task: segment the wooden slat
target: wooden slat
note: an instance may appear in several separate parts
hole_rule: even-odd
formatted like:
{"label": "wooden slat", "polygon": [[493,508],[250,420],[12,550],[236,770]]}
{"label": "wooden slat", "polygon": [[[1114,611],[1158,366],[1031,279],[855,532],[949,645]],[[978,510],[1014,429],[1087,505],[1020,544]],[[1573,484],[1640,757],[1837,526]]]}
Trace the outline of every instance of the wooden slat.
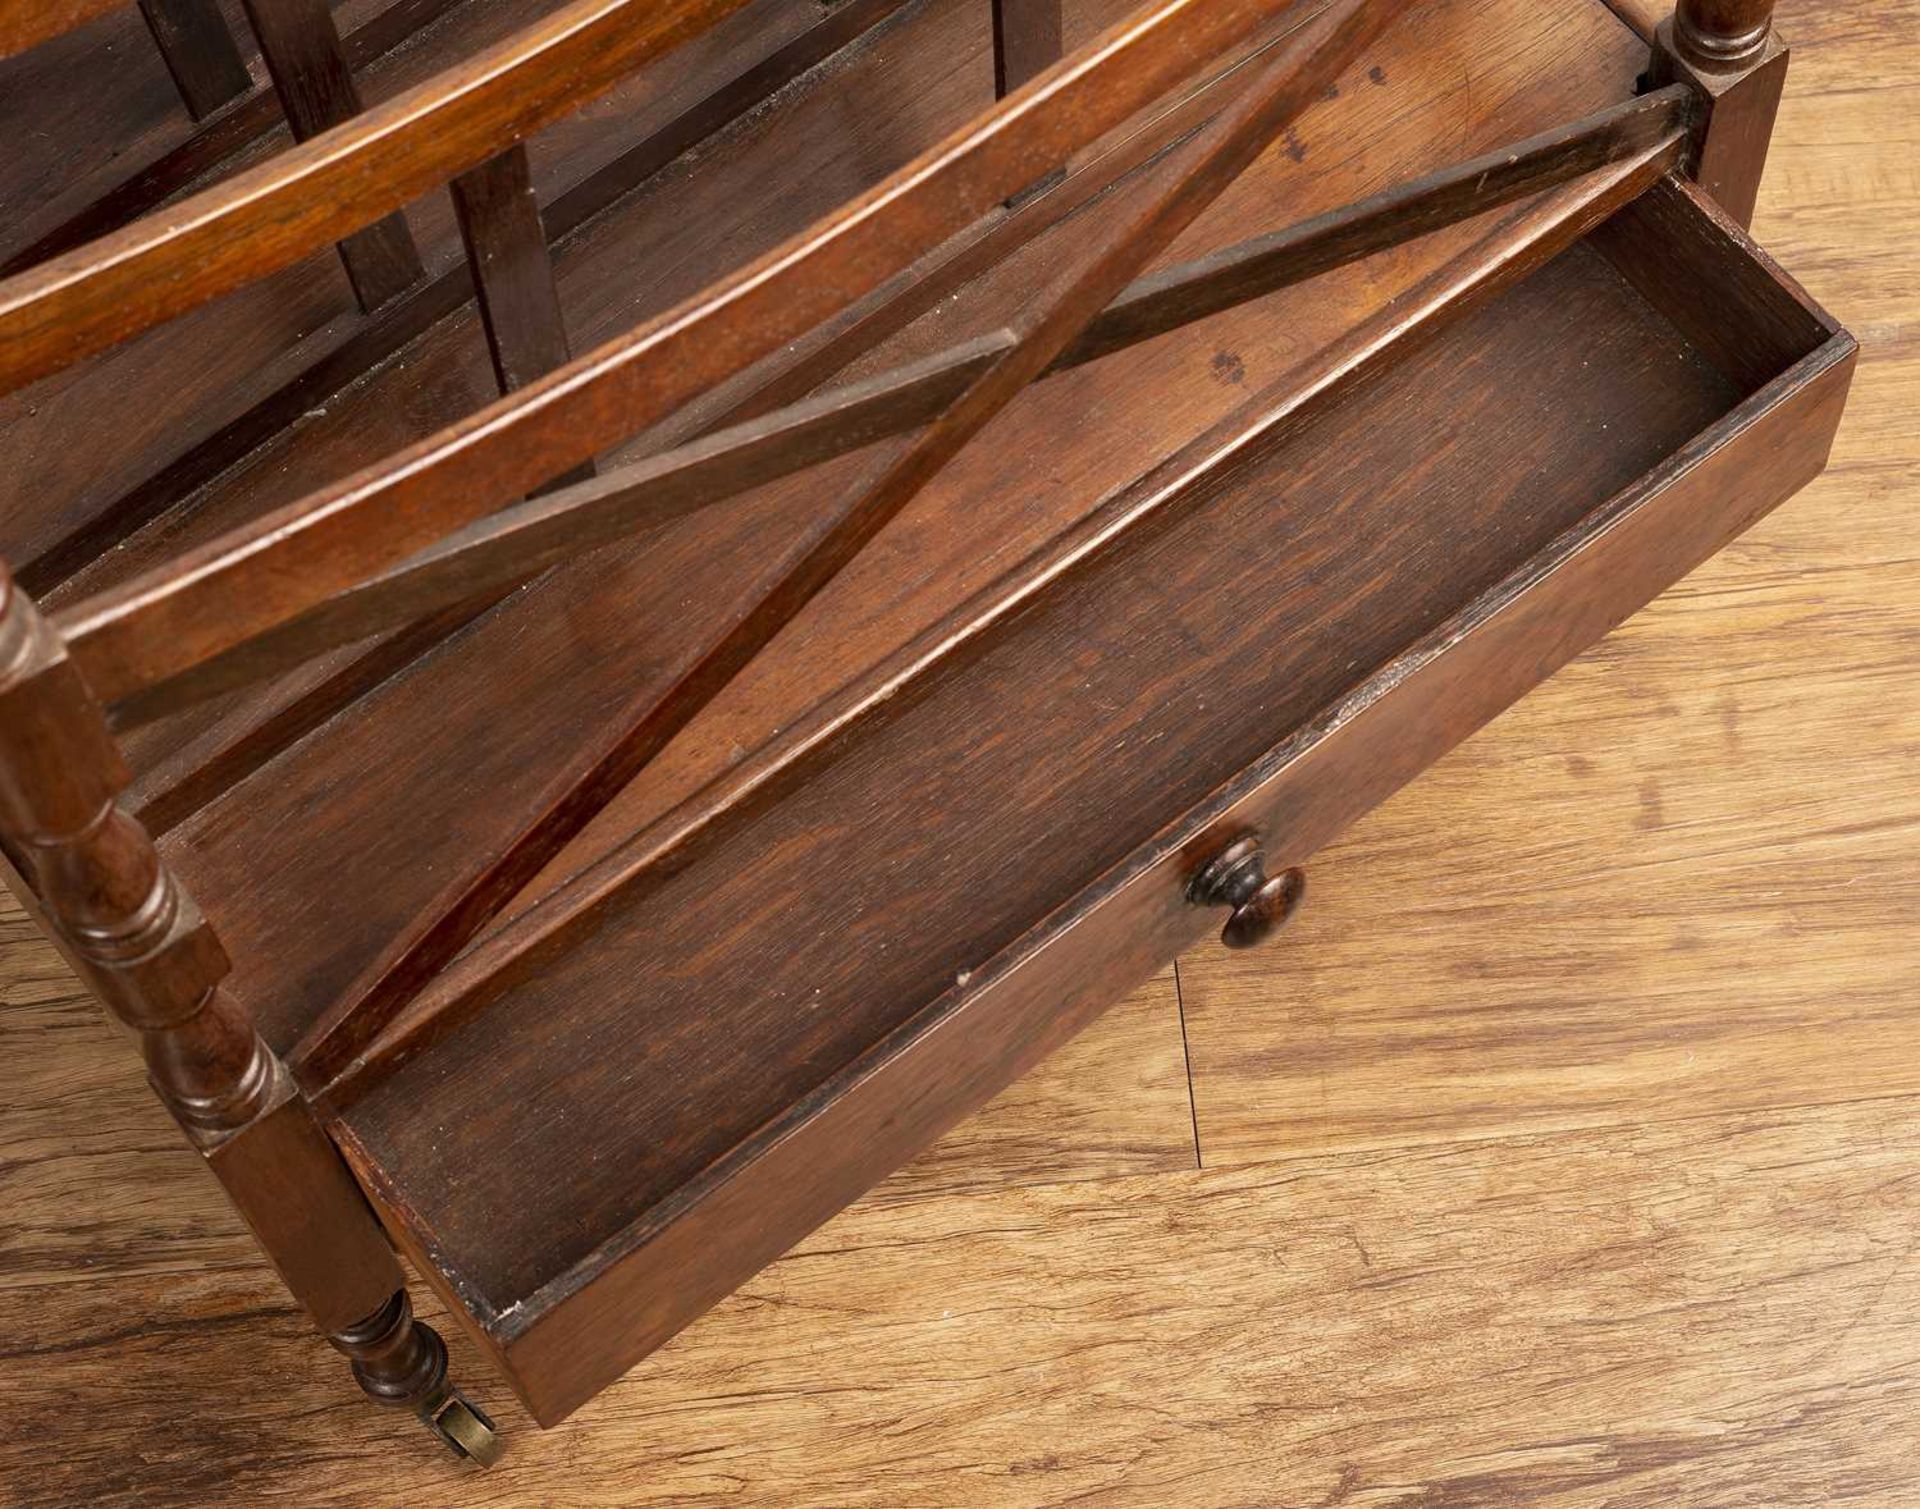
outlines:
{"label": "wooden slat", "polygon": [[[623,772],[629,779],[719,694],[736,676],[1017,393],[1040,374],[1119,289],[1165,248],[1327,87],[1404,6],[1407,0],[1339,0],[1264,60],[1244,96],[1156,172],[1154,190],[1118,229],[1038,295],[1014,330],[1012,343],[992,358],[950,407],[836,507],[823,512],[792,546],[771,584],[636,723],[620,747]],[[308,1063],[322,1077],[362,1050],[406,1003],[405,985],[453,955],[507,899],[505,887],[478,884],[456,900],[410,955],[397,961],[390,975],[401,987],[372,990],[330,1023],[332,1031],[311,1045]],[[544,817],[515,851],[515,864],[537,869],[592,817],[593,807],[572,799]]]}
{"label": "wooden slat", "polygon": [[174,207],[0,283],[0,389],[11,390],[289,264],[386,216],[407,202],[599,94],[635,67],[703,30],[745,0],[576,0],[565,8],[460,65]]}
{"label": "wooden slat", "polygon": [[[1107,33],[1031,90],[997,107],[829,218],[707,291],[527,388],[341,484],[266,516],[252,526],[60,616],[98,695],[114,700],[273,626],[647,425],[839,311],[1061,158],[1103,134],[1284,8],[1277,0],[1162,0],[1162,4]],[[460,133],[486,125],[467,108],[488,91],[477,85],[470,95],[444,102],[452,141],[435,142],[436,159],[457,158]],[[330,136],[353,137],[387,116],[377,109]],[[672,28],[659,19],[647,34],[663,38]]]}
{"label": "wooden slat", "polygon": [[[304,142],[362,113],[361,99],[326,0],[242,0],[296,142]],[[397,210],[343,237],[338,248],[359,305],[365,310],[377,308],[419,280],[424,275],[420,257],[404,217]]]}
{"label": "wooden slat", "polygon": [[252,79],[215,0],[140,0],[140,9],[188,111],[197,120],[252,90]]}
{"label": "wooden slat", "polygon": [[[991,0],[995,96],[1002,99],[1056,63],[1062,54],[1063,40],[1061,0]],[[1013,205],[1056,185],[1064,174],[1064,167],[1043,176],[1009,202]]]}
{"label": "wooden slat", "polygon": [[1062,53],[1061,0],[991,0],[992,9],[996,97],[1006,96],[1058,61]]}
{"label": "wooden slat", "polygon": [[[1073,160],[1062,186],[1023,205],[1017,214],[990,212],[851,308],[755,366],[741,383],[729,383],[654,428],[643,450],[661,449],[818,390],[907,324],[1106,192],[1108,188],[1217,111],[1243,85],[1249,59],[1264,53],[1300,21],[1287,13],[1206,70],[1200,78]],[[354,697],[364,682],[352,653],[340,653],[306,665],[295,677],[263,687],[231,716],[216,722],[196,715],[171,721],[140,747],[161,752],[142,774],[149,797],[142,818],[166,828],[220,795]],[[886,15],[897,0],[858,0],[837,7],[817,31],[832,26],[849,38]],[[578,196],[571,192],[557,200],[547,219],[556,232]],[[810,37],[806,47],[830,52],[832,43]],[[393,660],[383,658],[368,674],[381,677]],[[783,73],[796,66],[797,58],[778,60]]]}
{"label": "wooden slat", "polygon": [[[251,88],[244,102],[223,111],[131,174],[112,183],[102,194],[0,261],[0,278],[9,277],[53,256],[125,226],[233,160],[246,147],[277,127],[285,117],[272,87]],[[349,68],[356,73],[385,60],[398,47],[470,0],[398,0],[344,36],[342,45]]]}
{"label": "wooden slat", "polygon": [[525,146],[517,145],[452,181],[451,190],[498,386],[503,394],[512,392],[566,362],[570,355],[543,224],[534,195]]}
{"label": "wooden slat", "polygon": [[[467,303],[474,291],[464,258],[390,302],[350,337],[124,494],[16,573],[37,599],[228,468]],[[556,246],[685,151],[752,109],[818,62],[895,12],[904,0],[849,0],[737,74],[717,73],[709,96],[661,122],[626,151],[556,196],[541,215]],[[168,196],[179,175],[158,171],[130,202],[98,201],[99,221],[82,214],[1,270],[12,271],[114,227]],[[406,37],[393,15],[402,9],[421,26],[465,0],[416,0],[375,17],[345,39],[349,61],[376,57]],[[222,130],[261,103],[276,123],[279,109],[268,91],[214,123]],[[263,128],[249,131],[210,153],[217,162]]]}
{"label": "wooden slat", "polygon": [[318,653],[412,622],[428,613],[525,579],[586,549],[661,525],[760,484],[932,421],[1017,344],[1011,332],[1005,330],[724,430],[586,483],[551,492],[473,523],[399,565],[356,585],[285,624],[114,705],[116,727],[127,729],[289,668]]}
{"label": "wooden slat", "polygon": [[[929,422],[1013,347],[1012,333],[1001,332],[828,392],[621,469],[591,485],[564,489],[488,517],[263,635],[117,704],[116,725],[129,728],[289,668],[313,655],[407,623],[492,588],[514,584],[583,550],[660,525],[775,479]],[[1345,264],[1405,238],[1431,232],[1623,158],[1652,153],[1656,168],[1675,157],[1682,140],[1684,91],[1664,91],[1432,174],[1290,228],[1138,279],[1124,290],[1042,375],[1062,371]]]}
{"label": "wooden slat", "polygon": [[1088,360],[1184,322],[1209,315],[1265,291],[1308,278],[1614,162],[1641,154],[1684,130],[1691,93],[1681,85],[1600,110],[1579,121],[1538,134],[1188,264],[1144,277],[1074,346],[1071,360]]}

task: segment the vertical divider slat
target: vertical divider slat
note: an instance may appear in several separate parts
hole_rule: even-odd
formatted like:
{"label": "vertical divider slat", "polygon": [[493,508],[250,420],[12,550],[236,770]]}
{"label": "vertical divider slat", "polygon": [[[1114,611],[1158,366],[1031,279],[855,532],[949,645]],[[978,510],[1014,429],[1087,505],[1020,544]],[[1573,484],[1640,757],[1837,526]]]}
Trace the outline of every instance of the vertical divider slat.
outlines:
{"label": "vertical divider slat", "polygon": [[[549,246],[533,187],[525,144],[519,143],[453,180],[450,186],[499,390],[503,396],[566,363],[570,354]],[[594,469],[590,460],[546,484],[548,488],[592,477]]]}
{"label": "vertical divider slat", "polygon": [[141,12],[188,111],[196,122],[252,90],[252,78],[215,0],[140,0]]}
{"label": "vertical divider slat", "polygon": [[[326,0],[244,0],[245,8],[295,139],[302,142],[360,113],[363,105]],[[397,210],[337,243],[359,305],[370,312],[423,277],[424,269],[403,214]]]}

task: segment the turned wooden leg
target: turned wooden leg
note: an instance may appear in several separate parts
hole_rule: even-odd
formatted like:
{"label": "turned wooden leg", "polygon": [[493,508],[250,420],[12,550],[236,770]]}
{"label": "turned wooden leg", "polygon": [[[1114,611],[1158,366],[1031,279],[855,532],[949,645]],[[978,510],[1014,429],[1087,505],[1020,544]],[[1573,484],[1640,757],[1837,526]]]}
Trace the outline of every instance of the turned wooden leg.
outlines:
{"label": "turned wooden leg", "polygon": [[1657,29],[1648,81],[1655,87],[1680,81],[1694,87],[1699,99],[1693,135],[1693,176],[1740,225],[1750,224],[1788,62],[1788,52],[1772,28],[1773,0],[1681,0],[1672,16]]}
{"label": "turned wooden leg", "polygon": [[328,1337],[331,1344],[350,1360],[353,1375],[365,1394],[383,1404],[409,1407],[455,1453],[485,1466],[497,1460],[502,1448],[492,1420],[448,1381],[448,1351],[437,1331],[414,1317],[409,1296],[403,1288],[367,1318]]}
{"label": "turned wooden leg", "polygon": [[414,1407],[438,1437],[462,1455],[486,1463],[499,1454],[492,1423],[446,1383],[446,1347],[431,1329],[414,1321],[396,1255],[340,1151],[225,981],[231,966],[217,936],[119,797],[130,778],[104,716],[54,628],[17,588],[0,560],[0,876],[104,1004],[137,1037],[154,1090],[223,1187],[315,1326],[353,1360],[355,1376],[373,1398]]}

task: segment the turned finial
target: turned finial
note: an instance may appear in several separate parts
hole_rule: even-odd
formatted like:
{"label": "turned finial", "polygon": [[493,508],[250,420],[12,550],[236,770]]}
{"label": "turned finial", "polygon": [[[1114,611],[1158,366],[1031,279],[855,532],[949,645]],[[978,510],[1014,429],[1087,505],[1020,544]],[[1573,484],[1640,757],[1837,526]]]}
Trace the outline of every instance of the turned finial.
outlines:
{"label": "turned finial", "polygon": [[1681,57],[1696,67],[1713,70],[1732,70],[1744,68],[1763,54],[1770,34],[1774,0],[1678,0],[1673,29],[1674,47]]}

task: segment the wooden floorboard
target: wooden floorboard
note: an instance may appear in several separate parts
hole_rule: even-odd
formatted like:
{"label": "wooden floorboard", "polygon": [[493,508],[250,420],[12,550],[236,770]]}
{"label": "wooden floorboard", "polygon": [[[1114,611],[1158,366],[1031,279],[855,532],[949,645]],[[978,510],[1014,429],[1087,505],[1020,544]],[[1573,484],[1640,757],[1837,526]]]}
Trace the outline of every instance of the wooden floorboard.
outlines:
{"label": "wooden floorboard", "polygon": [[352,1404],[210,1190],[179,1210],[231,1247],[232,1270],[95,1277],[7,1295],[32,1307],[0,1346],[1,1478],[23,1503],[910,1505],[1346,1505],[1414,1509],[1478,1505],[1911,1505],[1920,1485],[1910,1426],[1919,1416],[1920,1104],[1909,1099],[1287,1161],[1229,1169],[1006,1187],[909,1203],[865,1202],[838,1218],[561,1428],[537,1435],[511,1405],[498,1410],[516,1449],[493,1473],[455,1480],[404,1423]]}
{"label": "wooden floorboard", "polygon": [[133,1058],[15,911],[0,912],[0,1504],[1260,1505],[1467,1509],[1483,1506],[1886,1506],[1920,1504],[1920,914],[1920,555],[1912,520],[1920,455],[1920,299],[1911,252],[1920,217],[1920,3],[1844,7],[1783,0],[1780,23],[1796,50],[1755,232],[1865,343],[1852,403],[1829,475],[1374,816],[1313,866],[1307,908],[1270,953],[1194,952],[1108,1019],[554,1433],[537,1433],[458,1337],[455,1368],[509,1430],[509,1459],[484,1477],[451,1466],[408,1421],[372,1410],[303,1325],[225,1203],[146,1092]]}

